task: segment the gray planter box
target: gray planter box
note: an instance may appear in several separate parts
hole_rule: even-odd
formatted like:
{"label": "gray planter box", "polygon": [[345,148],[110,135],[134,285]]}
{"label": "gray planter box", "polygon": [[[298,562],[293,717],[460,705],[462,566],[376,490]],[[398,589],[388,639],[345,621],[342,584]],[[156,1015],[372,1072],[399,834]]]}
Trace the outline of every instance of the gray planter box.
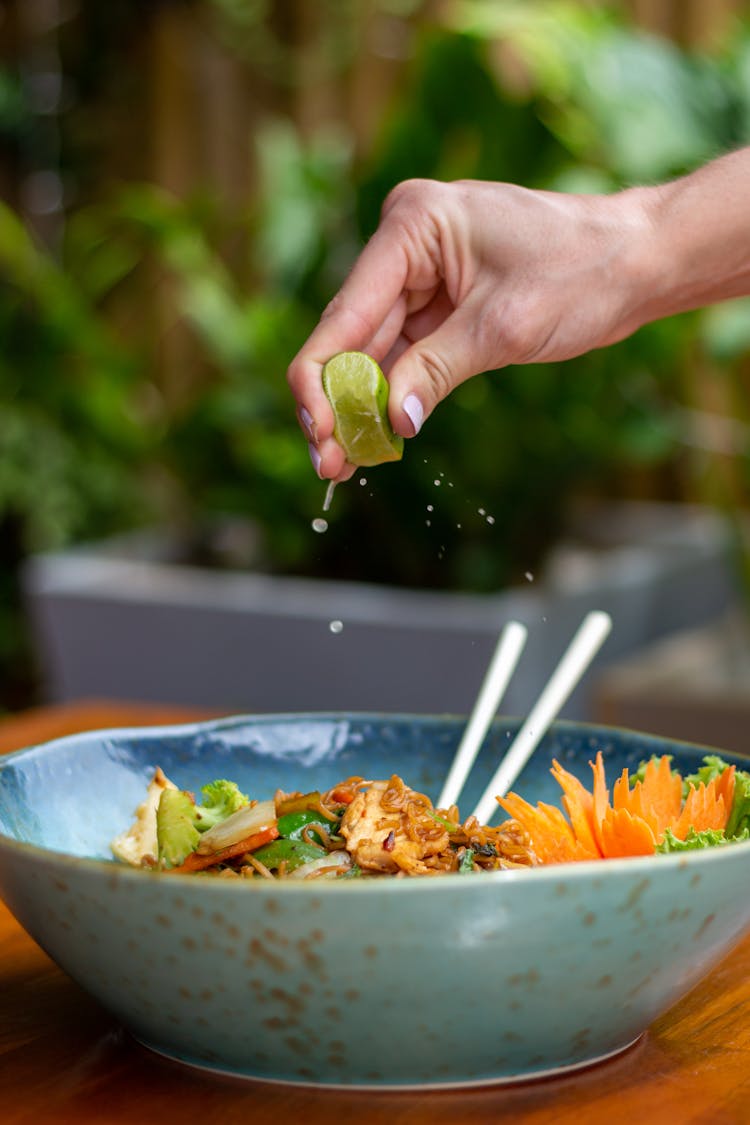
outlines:
{"label": "gray planter box", "polygon": [[[502,709],[508,715],[527,711],[588,609],[604,609],[612,615],[615,627],[598,658],[599,669],[663,635],[710,620],[735,600],[724,522],[711,511],[668,505],[615,505],[586,524],[586,535],[555,550],[543,575],[526,585],[487,596],[433,592],[269,576],[261,573],[222,573],[168,563],[169,549],[158,537],[139,537],[32,558],[25,575],[30,617],[50,700],[92,697],[182,703],[229,710],[266,711],[321,710],[382,710],[464,714],[470,709],[501,626],[512,618],[529,625],[529,640]],[[590,717],[590,677],[564,710],[569,719]]]}
{"label": "gray planter box", "polygon": [[680,631],[650,645],[604,669],[593,685],[594,717],[604,722],[698,743],[750,756],[750,617],[745,609],[728,613],[702,627]]}

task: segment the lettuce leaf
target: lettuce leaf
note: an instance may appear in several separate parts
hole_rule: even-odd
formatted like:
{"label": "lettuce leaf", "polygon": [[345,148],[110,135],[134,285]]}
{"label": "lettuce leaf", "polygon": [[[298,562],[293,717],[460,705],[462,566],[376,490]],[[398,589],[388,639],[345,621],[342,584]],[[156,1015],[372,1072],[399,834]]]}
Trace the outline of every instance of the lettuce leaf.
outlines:
{"label": "lettuce leaf", "polygon": [[718,777],[730,766],[718,754],[710,754],[703,757],[704,765],[693,774],[685,776],[683,780],[683,795],[687,796],[690,787],[699,788],[701,783],[707,786],[714,778]]}
{"label": "lettuce leaf", "polygon": [[735,774],[735,783],[733,803],[725,830],[728,838],[733,839],[745,838],[750,832],[750,773],[738,770]]}
{"label": "lettuce leaf", "polygon": [[684,841],[677,838],[669,828],[666,829],[662,843],[656,846],[655,852],[662,853],[679,852],[723,845],[729,843],[723,830],[709,829],[697,833],[691,826]]}

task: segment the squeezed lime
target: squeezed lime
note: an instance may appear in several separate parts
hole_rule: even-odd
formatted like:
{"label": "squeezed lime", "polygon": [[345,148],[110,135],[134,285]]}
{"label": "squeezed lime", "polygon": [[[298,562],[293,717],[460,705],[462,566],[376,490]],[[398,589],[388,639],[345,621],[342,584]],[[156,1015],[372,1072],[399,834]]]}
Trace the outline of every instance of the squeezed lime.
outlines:
{"label": "squeezed lime", "polygon": [[392,430],[387,413],[389,385],[378,364],[363,352],[349,351],[334,355],[323,367],[323,387],[334,412],[334,436],[343,449],[348,463],[358,466],[373,466],[386,462],[400,460],[403,454],[404,440]]}

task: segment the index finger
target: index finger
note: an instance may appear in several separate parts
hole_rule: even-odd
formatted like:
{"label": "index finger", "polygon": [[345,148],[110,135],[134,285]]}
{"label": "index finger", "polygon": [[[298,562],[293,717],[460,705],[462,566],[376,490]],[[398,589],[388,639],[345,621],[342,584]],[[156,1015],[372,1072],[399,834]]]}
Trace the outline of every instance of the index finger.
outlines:
{"label": "index finger", "polygon": [[326,440],[333,433],[333,414],[322,387],[322,367],[337,352],[352,350],[365,350],[389,316],[404,290],[408,274],[407,256],[403,247],[388,234],[385,225],[376,231],[361,253],[348,277],[325,311],[319,323],[290,365],[287,374],[288,382],[300,408],[304,408],[313,420],[312,426],[317,440]]}

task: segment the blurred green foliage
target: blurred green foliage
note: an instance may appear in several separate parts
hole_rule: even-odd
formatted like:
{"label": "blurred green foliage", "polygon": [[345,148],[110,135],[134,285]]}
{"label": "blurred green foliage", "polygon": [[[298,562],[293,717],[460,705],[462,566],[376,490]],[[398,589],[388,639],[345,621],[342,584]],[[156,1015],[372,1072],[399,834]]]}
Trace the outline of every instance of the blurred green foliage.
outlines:
{"label": "blurred green foliage", "polygon": [[[255,523],[261,544],[254,562],[272,571],[466,590],[498,589],[539,565],[564,524],[569,504],[581,495],[618,495],[633,468],[659,468],[673,480],[687,456],[683,440],[691,361],[704,350],[731,375],[749,349],[747,309],[739,304],[656,323],[616,346],[564,364],[536,365],[485,375],[464,385],[434,414],[401,463],[362,472],[336,491],[326,536],[314,536],[309,521],[320,512],[324,487],[313,475],[285,382],[285,369],[376,224],[383,197],[405,177],[486,178],[560,190],[599,191],[680,174],[729,147],[750,141],[750,34],[742,26],[711,56],[694,55],[632,28],[612,9],[556,0],[458,0],[445,6],[441,22],[422,22],[397,100],[384,111],[378,139],[364,158],[341,128],[326,128],[305,144],[288,118],[270,120],[257,138],[262,188],[248,215],[227,215],[217,199],[176,199],[148,184],[115,191],[103,202],[70,208],[65,243],[55,256],[40,249],[8,207],[0,209],[0,527],[0,576],[9,590],[0,627],[0,668],[19,666],[16,576],[25,553],[147,522],[173,525],[197,542],[218,517],[237,516]],[[176,400],[165,394],[148,331],[112,312],[120,295],[152,284],[167,277],[176,314],[188,325],[201,366],[200,379]],[[0,78],[0,130],[14,131],[24,113],[12,78]],[[252,261],[238,266],[223,251],[232,230],[251,224]],[[250,10],[231,0],[212,0],[231,31]]]}

